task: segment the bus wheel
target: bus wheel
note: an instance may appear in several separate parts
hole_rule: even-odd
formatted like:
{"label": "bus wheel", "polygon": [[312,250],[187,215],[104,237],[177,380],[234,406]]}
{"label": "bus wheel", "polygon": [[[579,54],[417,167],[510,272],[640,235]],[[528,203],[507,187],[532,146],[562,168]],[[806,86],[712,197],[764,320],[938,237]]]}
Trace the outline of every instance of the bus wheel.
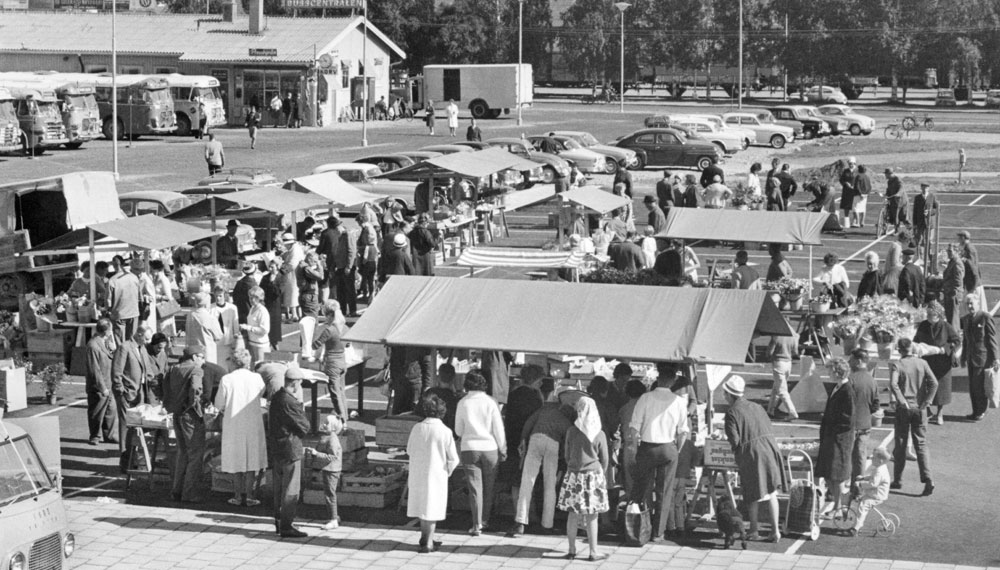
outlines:
{"label": "bus wheel", "polygon": [[181,136],[188,136],[192,133],[191,129],[192,125],[190,119],[185,115],[179,115],[177,118],[177,128],[174,134]]}
{"label": "bus wheel", "polygon": [[[102,133],[107,140],[112,140],[113,136],[112,129],[113,131],[111,117],[104,120],[102,127]],[[117,127],[119,140],[125,140],[125,135],[124,126],[121,120],[119,118]]]}

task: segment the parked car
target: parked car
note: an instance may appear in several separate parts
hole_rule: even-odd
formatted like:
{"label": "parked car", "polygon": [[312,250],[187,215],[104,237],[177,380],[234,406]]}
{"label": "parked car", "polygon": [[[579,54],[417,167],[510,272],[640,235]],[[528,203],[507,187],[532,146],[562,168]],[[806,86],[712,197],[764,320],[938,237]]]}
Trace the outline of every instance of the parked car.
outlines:
{"label": "parked car", "polygon": [[[727,113],[722,116],[727,125],[748,129],[754,132],[756,144],[767,145],[777,149],[783,148],[787,143],[794,142],[797,133],[795,129],[786,125],[778,124],[773,115],[767,111],[759,111],[757,112],[739,112]],[[798,122],[799,132],[801,132],[801,124]]]}
{"label": "parked car", "polygon": [[853,135],[869,135],[874,131],[875,125],[875,120],[870,117],[856,113],[852,108],[846,105],[834,104],[829,104],[818,107],[819,113],[825,117],[836,117],[847,121],[848,125],[848,131]]}
{"label": "parked car", "polygon": [[353,161],[354,163],[371,164],[378,166],[383,173],[402,168],[412,165],[416,163],[412,158],[401,154],[387,154],[385,155],[376,155],[360,158]]}
{"label": "parked car", "polygon": [[199,180],[198,185],[230,184],[256,186],[261,185],[275,184],[280,182],[272,171],[268,169],[264,169],[248,167],[239,167],[241,168],[224,169],[214,174]]}
{"label": "parked car", "polygon": [[[773,107],[768,109],[778,122],[792,123],[798,121],[802,126],[802,137],[806,139],[823,136],[831,134],[832,130],[828,123],[822,119],[812,114],[807,106],[799,105],[788,105]],[[846,129],[846,121],[844,124]]]}
{"label": "parked car", "polygon": [[533,145],[536,150],[540,150],[540,146],[544,138],[552,138],[557,144],[557,155],[577,166],[582,173],[607,173],[606,159],[603,155],[584,148],[570,137],[560,136],[535,135],[528,137],[528,141]]}
{"label": "parked car", "polygon": [[491,147],[487,143],[480,141],[459,141],[452,143],[452,145],[465,146],[472,148],[474,150],[481,150],[486,149]]}
{"label": "parked car", "polygon": [[935,106],[957,106],[957,101],[954,90],[949,88],[944,89],[938,89],[935,100]]}
{"label": "parked car", "polygon": [[690,168],[702,170],[712,164],[713,158],[719,161],[723,159],[722,151],[715,145],[707,141],[688,138],[679,130],[667,128],[641,129],[617,141],[617,146],[635,151],[642,169],[648,166]]}
{"label": "parked car", "polygon": [[692,117],[687,118],[682,118],[678,120],[679,124],[689,129],[696,131],[701,138],[714,144],[720,148],[725,154],[730,155],[745,149],[749,146],[750,142],[748,137],[741,136],[741,133],[719,129],[711,121]]}
{"label": "parked car", "polygon": [[399,154],[408,157],[416,163],[418,163],[428,159],[443,155],[443,153],[430,151],[401,151],[396,154]]}
{"label": "parked car", "polygon": [[850,124],[847,120],[841,117],[826,115],[820,112],[816,106],[802,106],[810,117],[822,120],[827,124],[830,130],[830,134],[837,135],[848,132]]}
{"label": "parked car", "polygon": [[564,177],[569,176],[571,168],[569,162],[557,155],[536,151],[527,140],[514,137],[500,137],[484,141],[491,146],[503,148],[507,151],[540,164],[541,166],[529,175],[532,182],[552,183],[558,174]]}
{"label": "parked car", "polygon": [[[412,209],[414,193],[417,182],[407,181],[394,181],[373,178],[381,174],[380,168],[374,165],[355,163],[327,163],[313,169],[312,174],[318,174],[328,172],[335,172],[341,179],[362,190],[374,194],[391,197],[407,209]],[[359,207],[341,210],[347,212],[356,212]]]}
{"label": "parked car", "polygon": [[805,101],[813,103],[828,103],[847,104],[848,100],[847,96],[843,93],[841,89],[837,87],[825,86],[815,86],[808,89],[804,95]]}
{"label": "parked car", "polygon": [[126,193],[119,196],[119,203],[124,214],[129,217],[151,214],[158,216],[164,216],[194,203],[191,197],[177,192],[167,191],[155,191],[138,191]]}
{"label": "parked car", "polygon": [[476,150],[467,146],[452,144],[441,144],[437,145],[432,145],[418,149],[422,151],[436,152],[442,154],[452,154],[460,152],[473,152]]}
{"label": "parked car", "polygon": [[1000,107],[1000,89],[991,89],[986,92],[985,107]]}
{"label": "parked car", "polygon": [[573,139],[584,148],[605,156],[606,169],[609,174],[616,174],[621,161],[625,161],[626,168],[635,168],[636,164],[636,153],[627,149],[623,149],[615,146],[600,144],[598,140],[588,132],[578,131],[553,131],[556,136],[568,137]]}

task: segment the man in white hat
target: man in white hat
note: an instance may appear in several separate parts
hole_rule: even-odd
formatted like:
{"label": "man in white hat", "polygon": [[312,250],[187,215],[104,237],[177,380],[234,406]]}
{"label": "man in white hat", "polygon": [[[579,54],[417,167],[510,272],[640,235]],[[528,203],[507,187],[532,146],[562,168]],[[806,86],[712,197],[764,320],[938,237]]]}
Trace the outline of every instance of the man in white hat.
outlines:
{"label": "man in white hat", "polygon": [[407,253],[408,241],[406,237],[403,233],[396,233],[392,240],[392,246],[385,251],[379,261],[378,273],[380,282],[384,283],[391,275],[414,275],[414,268],[410,257]]}
{"label": "man in white hat", "polygon": [[729,408],[725,416],[725,433],[733,449],[740,477],[743,500],[748,506],[750,522],[750,541],[758,538],[758,508],[761,503],[767,503],[772,533],[767,541],[777,543],[781,536],[778,527],[778,510],[777,491],[783,487],[783,472],[781,468],[781,456],[773,434],[771,423],[763,407],[744,398],[745,382],[741,376],[733,375],[724,383],[723,388]]}

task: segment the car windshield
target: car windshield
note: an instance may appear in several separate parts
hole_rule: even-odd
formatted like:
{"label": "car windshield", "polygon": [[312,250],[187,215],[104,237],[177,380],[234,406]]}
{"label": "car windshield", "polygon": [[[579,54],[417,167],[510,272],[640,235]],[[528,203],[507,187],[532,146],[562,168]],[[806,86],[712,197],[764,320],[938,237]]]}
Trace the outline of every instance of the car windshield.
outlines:
{"label": "car windshield", "polygon": [[719,119],[709,117],[705,117],[707,118],[703,119],[715,127],[720,129],[724,127],[724,123]]}
{"label": "car windshield", "polygon": [[580,142],[583,146],[591,147],[600,144],[598,140],[593,136],[589,133],[584,133],[578,137]]}
{"label": "car windshield", "polygon": [[12,503],[31,498],[54,488],[52,481],[42,464],[41,460],[30,439],[26,436],[22,436],[16,439],[0,442],[0,507]]}
{"label": "car windshield", "polygon": [[762,123],[774,123],[775,120],[772,114],[768,113],[761,113],[756,116],[758,120]]}
{"label": "car windshield", "polygon": [[814,117],[818,117],[818,115],[814,109],[810,108],[805,108],[804,111],[807,116]]}
{"label": "car windshield", "polygon": [[38,102],[39,115],[47,120],[60,122],[62,121],[60,109],[54,102]]}
{"label": "car windshield", "polygon": [[579,143],[572,139],[567,138],[562,141],[566,149],[579,149],[583,148]]}
{"label": "car windshield", "polygon": [[74,95],[72,96],[67,96],[64,101],[76,109],[89,109],[87,108],[96,109],[96,101],[91,97],[80,95]]}
{"label": "car windshield", "polygon": [[165,205],[168,212],[171,213],[181,209],[188,206],[193,203],[191,199],[185,196],[185,197],[173,199],[174,200],[167,201]]}

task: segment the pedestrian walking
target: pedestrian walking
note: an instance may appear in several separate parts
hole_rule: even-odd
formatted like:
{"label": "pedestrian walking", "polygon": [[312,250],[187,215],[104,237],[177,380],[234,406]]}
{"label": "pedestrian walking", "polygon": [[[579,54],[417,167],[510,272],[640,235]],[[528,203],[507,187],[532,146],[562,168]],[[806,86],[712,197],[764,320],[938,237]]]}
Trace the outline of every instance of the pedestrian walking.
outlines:
{"label": "pedestrian walking", "polygon": [[449,134],[452,138],[457,136],[458,120],[459,109],[453,100],[449,100],[446,110],[447,120],[449,130]]}
{"label": "pedestrian walking", "polygon": [[435,115],[434,105],[432,100],[428,100],[425,106],[425,123],[429,130],[429,134],[434,137]]}
{"label": "pedestrian walking", "polygon": [[87,344],[87,373],[85,378],[88,408],[89,440],[90,445],[98,445],[100,435],[105,443],[118,443],[117,411],[115,399],[112,394],[112,365],[114,352],[116,347],[112,332],[112,325],[110,321],[102,318],[96,323],[94,336]]}
{"label": "pedestrian walking", "polygon": [[209,134],[208,127],[208,118],[207,109],[203,97],[197,97],[198,109],[198,127],[194,137],[200,140],[204,138],[205,135]]}
{"label": "pedestrian walking", "polygon": [[579,528],[578,524],[582,516],[587,533],[590,554],[588,560],[592,562],[606,559],[608,555],[597,552],[598,526],[598,515],[608,512],[610,508],[605,474],[609,464],[609,450],[595,401],[588,397],[580,397],[575,406],[577,418],[565,435],[564,456],[566,471],[557,504],[560,509],[568,512],[566,531],[569,547],[565,558],[571,560],[576,558],[576,541]]}
{"label": "pedestrian walking", "polygon": [[436,395],[428,393],[420,400],[419,413],[425,418],[411,429],[407,444],[407,453],[410,458],[407,486],[409,493],[407,504],[407,516],[420,519],[421,534],[419,544],[419,553],[431,553],[442,545],[433,539],[437,521],[445,520],[448,501],[448,479],[459,463],[459,456],[455,446],[454,434],[441,422],[447,412],[446,402]]}
{"label": "pedestrian walking", "polygon": [[273,127],[277,128],[281,120],[283,104],[279,94],[275,93],[269,103]]}
{"label": "pedestrian walking", "polygon": [[251,145],[250,146],[252,151],[255,147],[257,138],[257,134],[261,125],[261,113],[256,107],[251,106],[246,114],[245,125],[248,130]]}

